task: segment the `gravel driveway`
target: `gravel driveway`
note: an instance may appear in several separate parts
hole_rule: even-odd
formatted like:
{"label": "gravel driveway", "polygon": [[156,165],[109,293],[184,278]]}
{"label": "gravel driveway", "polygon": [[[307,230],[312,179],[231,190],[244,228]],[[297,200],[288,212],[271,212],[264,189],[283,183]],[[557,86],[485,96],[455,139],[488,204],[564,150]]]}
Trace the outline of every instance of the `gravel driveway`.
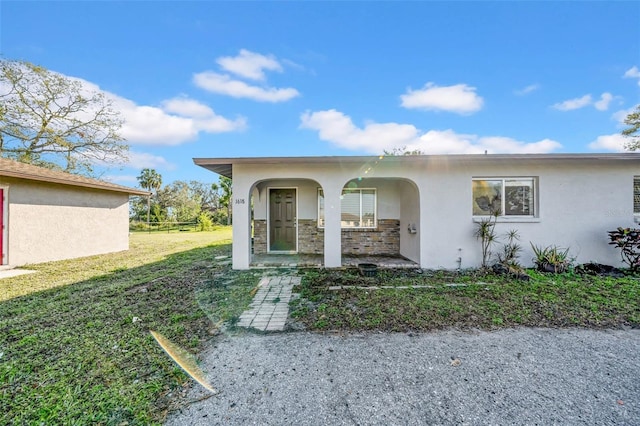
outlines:
{"label": "gravel driveway", "polygon": [[[171,413],[166,422],[170,425],[291,425],[313,425],[328,424],[351,425],[388,424],[480,425],[537,424],[640,425],[640,330],[527,329],[523,328],[489,332],[437,332],[425,334],[378,334],[324,335],[300,332],[268,335],[246,334],[232,337],[220,336],[202,356],[202,366],[218,394]],[[195,385],[186,398],[193,401],[208,394],[199,385]]]}

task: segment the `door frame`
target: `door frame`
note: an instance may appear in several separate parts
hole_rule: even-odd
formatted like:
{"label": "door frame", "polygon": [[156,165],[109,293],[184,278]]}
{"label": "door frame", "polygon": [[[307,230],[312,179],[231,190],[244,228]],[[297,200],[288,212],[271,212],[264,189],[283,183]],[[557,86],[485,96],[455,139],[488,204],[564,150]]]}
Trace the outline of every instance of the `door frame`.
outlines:
{"label": "door frame", "polygon": [[[266,188],[267,198],[267,203],[266,201],[267,209],[267,253],[284,254],[293,254],[298,252],[298,192],[299,194],[298,187],[286,186],[270,186]],[[294,190],[295,194],[295,250],[289,251],[279,251],[271,250],[271,237],[270,233],[271,225],[270,211],[271,191],[273,189],[290,189]]]}

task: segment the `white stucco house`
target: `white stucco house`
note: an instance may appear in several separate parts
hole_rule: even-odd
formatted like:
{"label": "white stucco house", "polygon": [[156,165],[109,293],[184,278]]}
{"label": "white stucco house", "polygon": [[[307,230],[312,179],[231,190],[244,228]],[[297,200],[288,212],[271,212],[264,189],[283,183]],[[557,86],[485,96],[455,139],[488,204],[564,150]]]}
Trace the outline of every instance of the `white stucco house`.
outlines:
{"label": "white stucco house", "polygon": [[576,262],[596,261],[620,266],[620,253],[609,245],[607,232],[621,226],[635,226],[635,215],[640,213],[640,155],[633,153],[617,154],[542,154],[383,156],[238,158],[194,158],[195,164],[233,179],[233,269],[248,269],[254,256],[263,253],[314,253],[322,255],[324,267],[341,267],[343,254],[382,254],[403,256],[423,268],[444,269],[478,267],[482,261],[480,244],[474,235],[478,221],[489,214],[491,206],[500,208],[501,212],[496,229],[501,234],[513,229],[519,232],[523,249],[520,261],[525,265],[532,265],[533,254],[530,245],[568,247]]}
{"label": "white stucco house", "polygon": [[17,266],[126,250],[129,246],[129,195],[148,195],[148,192],[84,177],[0,158],[0,227],[2,234],[0,242],[1,265]]}

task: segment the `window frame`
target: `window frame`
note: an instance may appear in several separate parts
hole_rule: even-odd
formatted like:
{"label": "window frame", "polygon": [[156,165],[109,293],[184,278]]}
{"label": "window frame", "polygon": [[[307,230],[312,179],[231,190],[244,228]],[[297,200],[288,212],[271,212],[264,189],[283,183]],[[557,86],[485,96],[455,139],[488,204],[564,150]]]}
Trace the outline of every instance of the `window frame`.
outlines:
{"label": "window frame", "polygon": [[[473,190],[473,183],[477,181],[500,181],[501,185],[501,214],[497,218],[498,221],[517,221],[521,222],[534,221],[539,221],[539,203],[538,176],[482,176],[480,177],[472,177],[471,197],[472,207],[472,218],[477,221],[487,218],[491,214],[474,214],[474,204],[475,202]],[[533,201],[531,203],[532,213],[525,215],[511,215],[505,214],[506,195],[507,181],[530,181]]]}
{"label": "window frame", "polygon": [[633,214],[636,219],[640,218],[640,175],[634,175],[633,178]]}
{"label": "window frame", "polygon": [[[342,213],[343,211],[341,202],[341,229],[350,230],[368,230],[377,229],[377,203],[378,199],[377,192],[377,188],[343,188],[341,192],[341,201],[345,192],[360,192],[359,207],[359,223],[362,224],[364,215],[363,212],[363,204],[362,191],[373,191],[374,200],[373,205],[373,226],[343,226]],[[321,229],[325,229],[324,220],[324,192],[322,188],[317,188],[317,227]],[[321,196],[322,198],[323,209],[321,209]],[[323,214],[321,219],[321,211]]]}

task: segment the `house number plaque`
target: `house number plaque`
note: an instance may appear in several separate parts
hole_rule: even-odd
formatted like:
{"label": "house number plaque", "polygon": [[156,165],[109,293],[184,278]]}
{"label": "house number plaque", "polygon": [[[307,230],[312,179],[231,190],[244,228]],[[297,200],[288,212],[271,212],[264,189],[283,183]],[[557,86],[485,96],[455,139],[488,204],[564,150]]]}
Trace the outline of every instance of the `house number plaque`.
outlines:
{"label": "house number plaque", "polygon": [[235,204],[245,204],[245,199],[241,198],[243,199],[235,199]]}

